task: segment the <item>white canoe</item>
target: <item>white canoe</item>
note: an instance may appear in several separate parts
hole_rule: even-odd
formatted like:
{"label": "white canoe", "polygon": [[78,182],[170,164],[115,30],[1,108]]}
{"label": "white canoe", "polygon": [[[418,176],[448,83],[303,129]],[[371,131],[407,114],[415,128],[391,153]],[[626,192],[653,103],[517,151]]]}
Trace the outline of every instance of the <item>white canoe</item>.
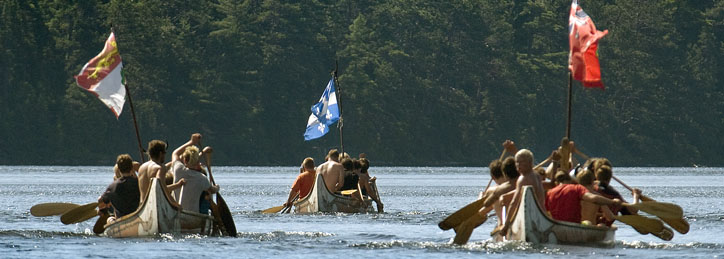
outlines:
{"label": "white canoe", "polygon": [[[356,199],[350,196],[346,196],[329,192],[325,185],[324,180],[321,174],[317,174],[315,182],[309,195],[299,200],[294,203],[295,209],[295,213],[335,212],[356,213],[375,212],[374,208],[370,205],[372,200],[368,197],[364,196],[364,202],[359,199]],[[360,195],[356,193],[352,195]]]}
{"label": "white canoe", "polygon": [[111,237],[130,237],[153,236],[163,233],[178,234],[199,234],[208,235],[212,234],[214,218],[212,216],[183,210],[174,206],[170,203],[169,198],[163,190],[161,186],[158,178],[153,178],[149,194],[144,202],[136,211],[117,220],[105,226],[105,235]]}
{"label": "white canoe", "polygon": [[576,245],[605,246],[613,246],[614,242],[616,227],[604,227],[585,225],[555,220],[539,208],[535,199],[532,187],[526,186],[523,190],[523,200],[520,204],[517,213],[505,239],[499,235],[492,236],[496,241],[507,240],[516,240],[534,243],[563,244]]}

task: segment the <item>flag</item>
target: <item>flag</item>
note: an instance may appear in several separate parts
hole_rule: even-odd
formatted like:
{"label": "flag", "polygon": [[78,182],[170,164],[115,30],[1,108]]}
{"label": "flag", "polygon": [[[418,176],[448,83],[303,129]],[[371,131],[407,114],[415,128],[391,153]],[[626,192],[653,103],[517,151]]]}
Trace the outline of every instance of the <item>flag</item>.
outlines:
{"label": "flag", "polygon": [[86,63],[78,75],[75,76],[78,86],[94,94],[104,103],[108,106],[117,118],[120,114],[125,101],[125,95],[126,93],[122,78],[122,63],[115,39],[114,33],[111,33],[106,42],[104,48],[101,53]]}
{"label": "flag", "polygon": [[339,120],[340,116],[334,84],[334,79],[330,79],[330,80],[318,103],[317,103],[310,108],[312,113],[309,117],[306,131],[304,135],[305,141],[316,139],[325,135],[329,130],[329,126],[333,124]]}
{"label": "flag", "polygon": [[573,0],[569,15],[569,43],[570,47],[569,56],[569,67],[574,79],[581,81],[585,87],[595,87],[604,88],[601,78],[600,67],[597,54],[597,45],[599,40],[608,33],[608,30],[600,31],[597,30],[592,20],[583,10],[578,4],[578,0]]}

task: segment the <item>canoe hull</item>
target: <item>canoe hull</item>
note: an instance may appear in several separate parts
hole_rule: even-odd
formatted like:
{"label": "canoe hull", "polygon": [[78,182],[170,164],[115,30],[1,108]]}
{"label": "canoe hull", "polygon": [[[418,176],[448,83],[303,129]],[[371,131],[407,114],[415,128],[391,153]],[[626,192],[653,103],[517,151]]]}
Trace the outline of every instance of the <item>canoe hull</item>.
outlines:
{"label": "canoe hull", "polygon": [[500,234],[493,237],[497,240],[516,240],[534,243],[563,244],[579,245],[602,246],[610,246],[614,245],[616,226],[606,227],[591,226],[554,220],[539,208],[535,199],[532,187],[528,186],[523,189],[523,200],[519,206],[518,211],[505,239]]}
{"label": "canoe hull", "polygon": [[329,212],[360,213],[367,213],[374,212],[374,209],[371,205],[371,200],[369,197],[365,197],[363,202],[359,199],[355,199],[349,196],[345,196],[331,193],[327,189],[321,174],[317,174],[315,182],[310,193],[310,194],[294,203],[295,209],[294,208],[295,213],[306,213]]}
{"label": "canoe hull", "polygon": [[154,177],[148,197],[138,210],[117,220],[112,223],[105,226],[105,235],[111,237],[132,237],[153,236],[164,233],[177,234],[196,234],[211,235],[213,230],[213,217],[199,213],[186,211],[175,207],[169,202],[169,198],[165,193],[161,187],[158,179]]}

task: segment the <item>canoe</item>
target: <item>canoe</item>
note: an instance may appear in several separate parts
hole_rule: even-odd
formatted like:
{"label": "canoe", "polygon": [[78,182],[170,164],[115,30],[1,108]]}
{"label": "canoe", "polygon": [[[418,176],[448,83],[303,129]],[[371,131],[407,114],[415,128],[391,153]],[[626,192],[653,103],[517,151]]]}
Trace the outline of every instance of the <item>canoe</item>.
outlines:
{"label": "canoe", "polygon": [[213,232],[214,218],[209,215],[184,210],[171,204],[169,198],[164,191],[161,186],[158,178],[153,178],[149,194],[144,202],[136,211],[117,220],[105,226],[104,235],[111,237],[132,237],[153,236],[164,233],[175,234],[194,234],[211,235]]}
{"label": "canoe", "polygon": [[560,244],[573,245],[600,246],[613,246],[614,242],[616,227],[603,227],[571,223],[552,219],[546,212],[541,211],[534,197],[534,193],[531,186],[526,186],[523,190],[523,200],[520,204],[507,236],[503,237],[498,234],[494,235],[493,239],[497,241],[508,240],[516,240],[534,243]]}
{"label": "canoe", "polygon": [[327,189],[321,174],[317,174],[315,182],[310,193],[305,197],[299,200],[294,203],[296,213],[336,212],[353,213],[366,213],[375,212],[374,208],[371,205],[372,200],[368,197],[364,196],[364,202],[359,199],[352,198],[351,196],[346,196],[332,193]]}

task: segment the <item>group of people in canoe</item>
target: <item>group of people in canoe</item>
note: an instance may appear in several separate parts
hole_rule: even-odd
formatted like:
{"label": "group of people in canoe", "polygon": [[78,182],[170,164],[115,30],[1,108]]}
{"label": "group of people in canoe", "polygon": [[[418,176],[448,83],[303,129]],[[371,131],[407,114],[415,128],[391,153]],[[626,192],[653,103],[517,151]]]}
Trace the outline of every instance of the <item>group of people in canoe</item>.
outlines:
{"label": "group of people in canoe", "polygon": [[312,190],[317,174],[321,175],[325,185],[317,188],[325,187],[330,193],[344,195],[348,195],[355,199],[363,199],[359,194],[353,195],[358,192],[369,197],[376,203],[378,212],[381,213],[384,211],[384,206],[373,187],[376,178],[370,176],[368,171],[370,164],[364,153],[360,154],[359,159],[352,158],[346,153],[341,154],[337,149],[331,149],[325,158],[325,162],[316,167],[313,158],[309,157],[305,158],[300,168],[300,173],[292,185],[287,200],[283,205],[285,207],[290,207],[296,199],[301,199],[307,196]]}
{"label": "group of people in canoe", "polygon": [[205,147],[202,152],[199,148],[201,142],[202,134],[196,133],[191,135],[190,140],[173,151],[170,162],[166,162],[167,143],[159,140],[149,141],[147,150],[150,160],[142,164],[132,160],[129,154],[122,154],[117,157],[114,169],[114,180],[98,200],[99,213],[109,213],[113,215],[107,219],[108,224],[121,217],[136,211],[146,198],[149,193],[152,178],[159,178],[161,183],[166,183],[163,187],[172,203],[177,205],[185,210],[207,214],[213,202],[209,195],[219,191],[219,186],[211,184],[200,162],[201,154],[213,152],[212,147]]}
{"label": "group of people in canoe", "polygon": [[[208,146],[201,151],[199,147],[201,142],[202,134],[196,133],[191,135],[190,140],[177,148],[171,153],[171,162],[166,162],[167,143],[159,140],[153,140],[149,142],[147,151],[150,160],[142,164],[136,162],[127,154],[118,155],[114,169],[114,180],[98,199],[99,213],[111,213],[106,223],[111,223],[117,219],[133,212],[142,204],[148,194],[152,178],[159,178],[161,183],[166,183],[164,188],[172,202],[176,204],[185,210],[208,214],[212,201],[209,195],[219,191],[219,186],[211,184],[200,161],[200,157],[205,153],[211,153],[212,149]],[[303,198],[311,192],[317,174],[321,174],[325,183],[324,187],[332,193],[349,195],[353,198],[360,198],[360,195],[350,195],[356,191],[368,196],[376,202],[378,211],[383,212],[384,206],[370,184],[375,182],[376,178],[369,175],[368,171],[370,164],[363,152],[359,159],[351,158],[346,154],[341,154],[335,149],[331,149],[326,157],[326,161],[320,165],[315,167],[314,159],[310,157],[305,158],[300,167],[300,173],[292,185],[285,207],[292,206],[294,200]]]}
{"label": "group of people in canoe", "polygon": [[[456,235],[453,241],[456,244],[465,244],[475,228],[486,221],[488,213],[494,210],[498,219],[498,224],[491,234],[498,233],[503,236],[507,233],[515,217],[515,211],[522,199],[522,187],[531,186],[540,209],[556,220],[589,225],[610,226],[618,213],[625,215],[638,213],[634,208],[622,206],[624,199],[619,192],[609,185],[612,175],[612,164],[605,158],[590,158],[581,166],[572,154],[577,153],[574,142],[565,138],[561,142],[561,146],[552,152],[544,162],[536,166],[533,165],[533,153],[526,149],[518,150],[512,141],[506,140],[503,144],[505,153],[515,154],[514,156],[492,161],[489,166],[491,178],[497,185],[488,188],[480,194],[483,204],[482,208],[457,226],[448,226],[455,229]],[[632,192],[634,203],[639,203],[641,191],[635,188]],[[549,162],[546,168],[541,167]]]}

